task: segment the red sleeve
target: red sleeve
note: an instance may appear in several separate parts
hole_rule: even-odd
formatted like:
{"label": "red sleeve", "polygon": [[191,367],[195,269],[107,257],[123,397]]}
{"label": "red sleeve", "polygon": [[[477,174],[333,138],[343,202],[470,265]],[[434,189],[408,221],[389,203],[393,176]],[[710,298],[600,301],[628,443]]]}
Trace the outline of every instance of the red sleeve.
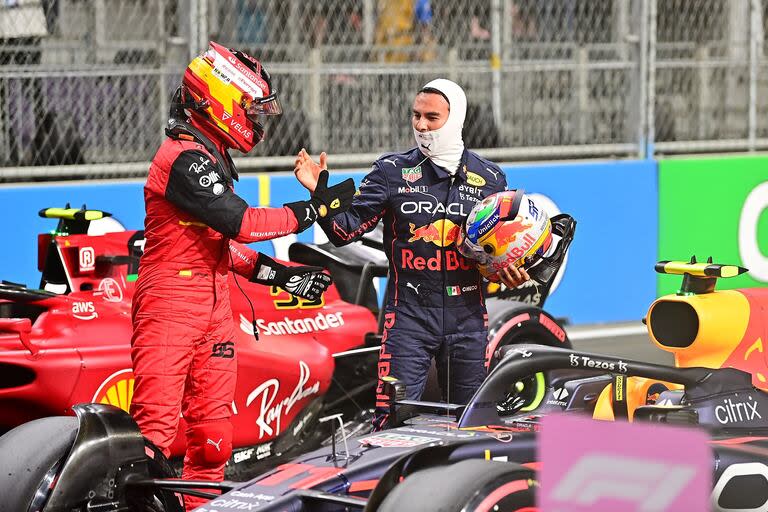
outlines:
{"label": "red sleeve", "polygon": [[237,242],[229,240],[230,262],[229,269],[234,272],[248,279],[251,278],[256,267],[258,259],[260,253],[249,248]]}
{"label": "red sleeve", "polygon": [[284,206],[279,208],[260,208],[248,207],[243,213],[238,234],[232,238],[238,242],[247,243],[272,239],[296,232],[298,227],[298,223],[294,214],[289,208]]}

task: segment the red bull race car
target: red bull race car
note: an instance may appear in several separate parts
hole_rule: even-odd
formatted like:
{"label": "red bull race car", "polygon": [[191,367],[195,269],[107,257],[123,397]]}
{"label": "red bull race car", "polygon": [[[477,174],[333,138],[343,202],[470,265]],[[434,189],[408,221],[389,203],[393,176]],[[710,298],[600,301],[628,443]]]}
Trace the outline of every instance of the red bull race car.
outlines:
{"label": "red bull race car", "polygon": [[[387,262],[376,238],[347,247],[294,243],[289,252],[291,261],[327,267],[336,281],[317,303],[299,299],[286,292],[238,279],[230,279],[232,314],[238,328],[238,383],[233,407],[234,451],[227,467],[227,478],[243,479],[318,445],[329,433],[316,427],[320,418],[342,412],[350,430],[369,430],[368,412],[373,406],[381,322],[374,278],[387,276]],[[72,413],[72,406],[81,403],[109,404],[127,412],[134,388],[130,357],[131,301],[143,243],[143,232],[122,230],[94,235],[92,227],[108,219],[109,213],[81,208],[45,208],[39,215],[58,221],[56,230],[38,236],[38,266],[42,277],[36,289],[8,282],[0,283],[0,433],[38,418]],[[564,331],[549,314],[529,303],[544,303],[547,286],[533,298],[534,288],[519,290],[514,296],[522,302],[495,299],[491,301],[493,347],[517,341],[522,337],[553,344],[568,344]],[[184,451],[184,420],[171,450],[175,467]],[[525,321],[509,321],[521,314],[528,315]]]}
{"label": "red bull race car", "polygon": [[467,406],[403,400],[402,384],[390,379],[387,392],[395,411],[386,430],[349,436],[335,416],[318,427],[333,432],[328,445],[283,463],[247,482],[193,482],[177,480],[160,455],[147,451],[142,436],[126,412],[107,404],[81,404],[74,408],[78,418],[46,418],[22,425],[0,438],[0,476],[0,495],[8,510],[181,510],[179,494],[192,493],[212,498],[199,512],[220,512],[224,510],[363,511],[430,510],[536,512],[540,462],[537,448],[541,418],[552,413],[588,415],[597,420],[619,419],[652,424],[675,424],[707,432],[712,456],[712,511],[765,510],[768,505],[768,396],[764,376],[768,369],[761,344],[768,334],[768,289],[714,291],[715,279],[740,274],[744,268],[709,263],[659,262],[657,271],[685,275],[680,293],[659,298],[650,307],[646,320],[652,342],[676,355],[677,366],[665,366],[543,345],[510,344],[494,350],[489,375]]}

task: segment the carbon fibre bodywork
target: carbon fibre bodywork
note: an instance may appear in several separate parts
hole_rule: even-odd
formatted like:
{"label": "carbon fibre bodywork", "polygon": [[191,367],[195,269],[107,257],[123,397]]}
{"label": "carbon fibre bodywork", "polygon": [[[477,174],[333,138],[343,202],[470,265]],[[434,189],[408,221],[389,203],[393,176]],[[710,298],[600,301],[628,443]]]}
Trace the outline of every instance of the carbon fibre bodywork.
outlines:
{"label": "carbon fibre bodywork", "polygon": [[[628,377],[643,377],[679,383],[685,390],[664,392],[661,399],[672,402],[666,407],[648,405],[636,412],[636,420],[693,426],[706,429],[711,437],[714,500],[720,510],[744,510],[768,503],[768,480],[759,477],[768,473],[768,425],[761,416],[768,411],[768,394],[752,386],[750,374],[737,369],[676,368],[575,351],[532,345],[521,345],[509,349],[467,407],[448,409],[453,414],[419,414],[388,430],[346,440],[348,449],[339,444],[307,454],[237,487],[198,510],[209,512],[246,507],[253,510],[340,510],[354,502],[357,509],[374,510],[381,499],[400,479],[422,469],[470,459],[481,459],[519,463],[532,468],[538,468],[536,446],[539,417],[556,409],[568,413],[590,413],[594,404],[594,393],[611,380],[598,378],[606,371]],[[533,412],[501,416],[497,405],[511,385],[538,371],[545,373],[545,397]],[[584,401],[585,393],[573,392],[564,406],[547,404],[566,380],[574,391],[582,387],[593,399]],[[731,421],[723,425],[723,415],[728,415]],[[422,410],[439,406],[422,405]]]}

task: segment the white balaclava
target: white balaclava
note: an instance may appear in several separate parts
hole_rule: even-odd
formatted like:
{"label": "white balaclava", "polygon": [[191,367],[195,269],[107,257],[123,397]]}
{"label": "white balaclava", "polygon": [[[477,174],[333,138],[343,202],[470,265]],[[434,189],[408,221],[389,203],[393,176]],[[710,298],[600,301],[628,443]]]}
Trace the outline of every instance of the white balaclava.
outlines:
{"label": "white balaclava", "polygon": [[435,89],[443,93],[448,100],[450,109],[447,121],[443,126],[436,130],[420,132],[414,128],[414,134],[417,146],[421,153],[430,158],[433,163],[445,169],[451,174],[455,174],[460,163],[464,148],[462,133],[463,126],[466,114],[466,97],[462,88],[453,81],[441,78],[430,81],[423,87]]}

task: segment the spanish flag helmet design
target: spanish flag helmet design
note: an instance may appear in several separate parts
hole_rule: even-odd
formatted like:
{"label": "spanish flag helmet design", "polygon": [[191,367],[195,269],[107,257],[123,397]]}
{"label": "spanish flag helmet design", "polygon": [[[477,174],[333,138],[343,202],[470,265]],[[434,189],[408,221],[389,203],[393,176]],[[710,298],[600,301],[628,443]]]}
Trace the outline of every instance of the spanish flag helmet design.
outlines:
{"label": "spanish flag helmet design", "polygon": [[258,60],[241,51],[230,49],[211,41],[207,50],[193,60],[187,67],[182,82],[182,100],[195,119],[208,125],[222,135],[222,139],[231,147],[245,153],[249,152],[264,136],[264,128],[259,122],[258,115],[278,115],[282,113],[282,107],[272,83],[270,76]]}

